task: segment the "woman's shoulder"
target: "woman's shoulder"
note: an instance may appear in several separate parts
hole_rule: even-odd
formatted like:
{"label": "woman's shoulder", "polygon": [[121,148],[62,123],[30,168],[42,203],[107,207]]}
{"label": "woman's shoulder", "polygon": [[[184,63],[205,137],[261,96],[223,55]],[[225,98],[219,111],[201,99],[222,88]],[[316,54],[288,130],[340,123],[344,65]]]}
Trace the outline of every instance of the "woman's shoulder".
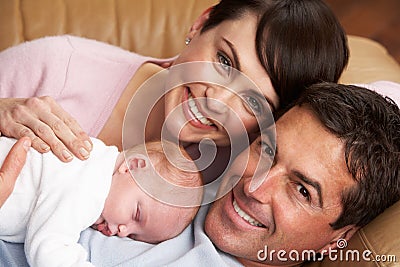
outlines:
{"label": "woman's shoulder", "polygon": [[10,47],[5,50],[1,52],[1,59],[4,60],[8,58],[20,58],[27,62],[31,60],[37,62],[39,58],[44,58],[53,59],[62,57],[64,55],[69,55],[73,49],[68,41],[68,36],[53,36],[51,37],[45,37],[24,42],[14,46]]}
{"label": "woman's shoulder", "polygon": [[22,53],[31,57],[40,55],[41,57],[54,58],[59,58],[63,56],[68,56],[74,52],[83,55],[109,59],[115,61],[126,62],[130,62],[138,60],[142,61],[148,58],[111,44],[93,39],[70,35],[57,35],[55,36],[48,36],[36,39],[30,40],[5,50],[5,52],[13,54],[17,53],[21,54]]}
{"label": "woman's shoulder", "polygon": [[136,64],[136,63],[141,64],[149,59],[147,57],[127,50],[121,47],[117,46],[104,42],[93,39],[91,39],[69,35],[66,35],[55,38],[65,38],[69,45],[73,51],[81,56],[86,57],[91,57],[94,59],[103,61],[104,60],[111,62],[121,63]]}

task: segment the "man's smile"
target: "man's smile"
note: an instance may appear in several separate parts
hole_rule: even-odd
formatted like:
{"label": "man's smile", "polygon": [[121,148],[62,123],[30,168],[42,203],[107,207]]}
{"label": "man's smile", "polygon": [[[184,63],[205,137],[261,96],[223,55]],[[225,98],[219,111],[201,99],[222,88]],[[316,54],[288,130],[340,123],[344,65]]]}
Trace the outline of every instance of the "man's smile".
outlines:
{"label": "man's smile", "polygon": [[253,218],[241,209],[240,208],[237,203],[235,199],[233,201],[233,205],[234,209],[238,215],[250,224],[254,226],[261,227],[265,228],[266,227],[255,219]]}

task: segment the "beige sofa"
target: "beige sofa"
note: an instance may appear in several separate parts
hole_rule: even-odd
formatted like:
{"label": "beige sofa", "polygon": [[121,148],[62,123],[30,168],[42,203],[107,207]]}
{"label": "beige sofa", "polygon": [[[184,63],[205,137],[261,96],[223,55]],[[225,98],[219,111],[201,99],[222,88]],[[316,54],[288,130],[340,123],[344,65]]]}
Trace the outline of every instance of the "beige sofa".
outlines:
{"label": "beige sofa", "polygon": [[[185,35],[194,19],[207,7],[218,0],[83,0],[7,0],[0,2],[0,50],[24,41],[50,35],[71,34],[91,38],[110,43],[141,54],[157,57],[169,57],[175,55],[183,48]],[[379,261],[332,261],[327,259],[322,262],[310,263],[306,266],[400,266],[400,231],[398,227],[400,220],[400,203],[397,203],[357,233],[348,245],[348,249],[356,249],[361,252],[369,249],[372,253],[371,257],[378,260],[377,255],[395,255],[398,262],[394,263]],[[351,54],[349,66],[341,78],[341,83],[366,83],[378,80],[388,80],[400,83],[400,67],[381,45],[371,40],[359,37],[349,36],[349,42]]]}

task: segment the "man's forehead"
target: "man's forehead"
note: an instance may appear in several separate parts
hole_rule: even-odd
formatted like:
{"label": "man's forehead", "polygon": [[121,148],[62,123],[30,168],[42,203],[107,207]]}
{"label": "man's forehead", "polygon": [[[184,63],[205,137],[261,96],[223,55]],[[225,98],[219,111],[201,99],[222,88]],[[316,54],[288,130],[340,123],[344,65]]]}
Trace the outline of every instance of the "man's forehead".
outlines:
{"label": "man's forehead", "polygon": [[298,106],[294,106],[287,110],[283,113],[279,115],[278,119],[274,123],[266,124],[262,127],[261,132],[261,136],[265,135],[267,137],[271,137],[277,135],[278,135],[277,130],[277,126],[279,125],[286,124],[287,121],[290,121],[290,125],[287,126],[291,127],[295,127],[299,121],[299,117],[305,119],[311,117],[315,117],[314,120],[319,123],[319,120],[318,120],[310,109],[302,106],[302,107]]}

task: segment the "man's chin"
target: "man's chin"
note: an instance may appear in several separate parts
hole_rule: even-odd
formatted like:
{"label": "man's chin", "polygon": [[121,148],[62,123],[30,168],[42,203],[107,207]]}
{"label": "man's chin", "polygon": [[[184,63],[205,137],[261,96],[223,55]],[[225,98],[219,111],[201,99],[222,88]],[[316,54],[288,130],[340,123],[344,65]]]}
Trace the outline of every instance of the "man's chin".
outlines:
{"label": "man's chin", "polygon": [[224,219],[220,216],[221,214],[219,207],[219,204],[221,204],[221,199],[212,204],[206,216],[204,227],[205,232],[208,237],[215,246],[220,250],[231,255],[236,256],[238,251],[240,251],[239,242],[243,240],[232,231],[228,227],[224,222]]}

